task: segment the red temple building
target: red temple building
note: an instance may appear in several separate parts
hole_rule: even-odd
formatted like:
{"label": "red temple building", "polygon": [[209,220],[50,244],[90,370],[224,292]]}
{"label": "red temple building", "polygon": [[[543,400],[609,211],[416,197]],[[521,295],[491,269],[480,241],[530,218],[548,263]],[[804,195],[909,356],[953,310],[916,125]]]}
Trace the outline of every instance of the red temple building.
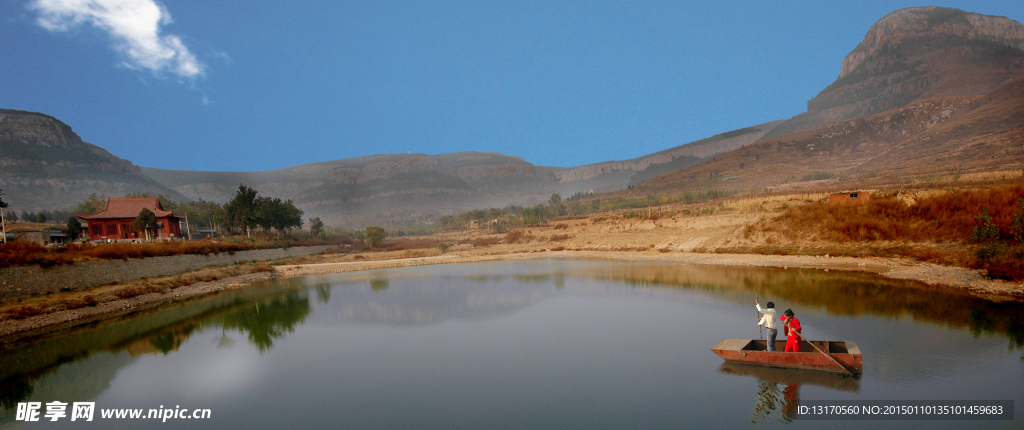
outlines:
{"label": "red temple building", "polygon": [[154,213],[157,219],[158,228],[155,233],[156,238],[182,238],[180,221],[184,219],[184,215],[172,213],[163,209],[157,197],[146,197],[144,198],[108,198],[103,210],[90,214],[75,214],[78,218],[87,221],[87,229],[89,238],[94,241],[137,239],[145,237],[145,232],[135,232],[132,225],[142,208],[148,209]]}

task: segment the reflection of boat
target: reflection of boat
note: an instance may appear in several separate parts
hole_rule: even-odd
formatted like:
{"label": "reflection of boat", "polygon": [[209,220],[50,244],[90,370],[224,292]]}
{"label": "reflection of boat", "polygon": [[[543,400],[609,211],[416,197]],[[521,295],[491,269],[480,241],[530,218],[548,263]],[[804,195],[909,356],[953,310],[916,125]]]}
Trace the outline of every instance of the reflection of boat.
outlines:
{"label": "reflection of boat", "polygon": [[859,392],[860,384],[858,377],[852,377],[848,375],[822,372],[743,364],[726,362],[719,367],[719,372],[732,375],[751,376],[759,380],[790,384],[819,386],[841,391]]}
{"label": "reflection of boat", "polygon": [[[710,349],[728,362],[779,367],[847,373],[827,356],[816,350],[814,346],[827,353],[847,370],[856,374],[862,373],[862,359],[860,350],[854,342],[820,341],[802,341],[800,347],[800,352],[767,352],[767,341],[763,340],[739,339],[725,339]],[[776,350],[783,351],[786,341],[776,341]]]}

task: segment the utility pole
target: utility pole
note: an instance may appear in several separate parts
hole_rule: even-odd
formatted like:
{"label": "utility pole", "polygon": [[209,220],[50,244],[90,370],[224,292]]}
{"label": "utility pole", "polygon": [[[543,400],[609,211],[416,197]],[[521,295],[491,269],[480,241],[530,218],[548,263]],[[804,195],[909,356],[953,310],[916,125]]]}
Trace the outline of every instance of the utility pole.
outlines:
{"label": "utility pole", "polygon": [[186,228],[187,240],[191,240],[190,228],[188,220],[187,213],[185,214]]}
{"label": "utility pole", "polygon": [[[5,219],[5,208],[8,205],[0,200],[0,229],[2,229],[3,238],[2,241],[5,245],[7,242],[6,230]],[[0,190],[0,196],[4,195],[3,194],[2,190]]]}

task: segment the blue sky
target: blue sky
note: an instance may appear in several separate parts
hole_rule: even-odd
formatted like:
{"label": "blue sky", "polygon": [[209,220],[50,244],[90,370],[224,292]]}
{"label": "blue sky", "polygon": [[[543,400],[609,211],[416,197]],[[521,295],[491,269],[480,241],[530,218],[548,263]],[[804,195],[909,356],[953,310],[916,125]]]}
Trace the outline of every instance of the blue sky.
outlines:
{"label": "blue sky", "polygon": [[[842,60],[877,19],[899,8],[921,4],[889,1],[772,2],[452,1],[114,0],[11,0],[0,2],[0,107],[42,112],[68,123],[81,137],[139,165],[171,169],[240,171],[276,169],[304,163],[385,153],[421,152],[431,154],[468,150],[500,152],[540,165],[569,166],[632,158],[731,130],[796,115],[806,109],[806,102],[837,77]],[[941,1],[934,4],[1024,21],[1024,1]]]}

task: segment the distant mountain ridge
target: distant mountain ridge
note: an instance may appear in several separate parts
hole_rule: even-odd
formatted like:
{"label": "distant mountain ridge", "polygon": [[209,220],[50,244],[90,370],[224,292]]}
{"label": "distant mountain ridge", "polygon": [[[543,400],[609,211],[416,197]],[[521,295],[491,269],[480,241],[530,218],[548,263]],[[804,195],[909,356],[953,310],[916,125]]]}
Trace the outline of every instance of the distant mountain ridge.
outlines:
{"label": "distant mountain ridge", "polygon": [[1013,20],[936,7],[901,8],[879,20],[843,62],[839,77],[808,103],[808,111],[793,118],[751,126],[632,159],[572,167],[536,166],[516,156],[471,151],[445,154],[388,154],[312,163],[264,172],[211,172],[140,168],[80,139],[68,126],[45,114],[0,110],[1,187],[14,207],[64,208],[92,192],[116,195],[137,191],[221,202],[231,199],[240,183],[251,186],[263,195],[293,200],[309,217],[319,216],[329,224],[354,226],[431,222],[438,217],[470,209],[544,203],[553,192],[567,197],[576,193],[619,191],[633,185],[658,189],[719,188],[747,189],[779,186],[800,181],[802,176],[822,170],[841,177],[872,177],[889,168],[896,177],[926,172],[977,171],[996,168],[1002,156],[1014,164],[1021,145],[1024,91],[1024,25]]}
{"label": "distant mountain ridge", "polygon": [[581,192],[603,192],[620,190],[662,173],[697,164],[706,158],[752,143],[781,121],[740,129],[630,160],[606,162],[571,168],[537,166],[518,157],[471,151],[443,154],[386,154],[313,163],[264,172],[213,172],[169,170],[144,167],[140,171],[158,182],[190,198],[224,202],[232,197],[239,184],[251,186],[264,195],[290,199],[309,213],[323,218],[326,222],[353,225],[385,220],[398,223],[411,221],[430,222],[440,216],[481,207],[500,207],[510,204],[528,205],[545,202],[555,192],[565,197]]}
{"label": "distant mountain ridge", "polygon": [[165,195],[176,199],[185,198],[142,174],[139,168],[129,161],[117,157],[100,147],[83,141],[70,127],[51,116],[39,113],[0,108],[0,187],[6,195],[5,200],[15,207],[37,209],[60,209],[73,205],[93,193],[117,196],[132,192],[146,192]]}

